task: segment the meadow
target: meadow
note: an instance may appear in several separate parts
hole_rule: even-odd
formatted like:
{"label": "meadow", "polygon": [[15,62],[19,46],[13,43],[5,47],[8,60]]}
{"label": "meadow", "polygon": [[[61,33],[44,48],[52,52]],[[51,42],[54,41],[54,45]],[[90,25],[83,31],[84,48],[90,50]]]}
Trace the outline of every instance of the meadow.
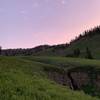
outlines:
{"label": "meadow", "polygon": [[[0,100],[80,100],[81,97],[81,100],[99,100],[98,98],[94,97],[92,97],[86,94],[82,91],[74,91],[65,86],[60,85],[56,83],[55,82],[48,79],[46,74],[44,71],[44,67],[52,67],[57,64],[56,63],[55,60],[60,63],[61,59],[62,59],[63,63],[67,61],[68,61],[69,64],[71,58],[67,59],[69,58],[48,58],[47,60],[47,57],[42,58],[40,57],[0,57]],[[52,61],[52,62],[49,61],[53,60]],[[74,61],[77,62],[77,61],[78,60]],[[87,61],[88,63],[90,62],[88,61]],[[43,59],[43,64],[42,62]],[[99,66],[99,63],[98,64]]]}

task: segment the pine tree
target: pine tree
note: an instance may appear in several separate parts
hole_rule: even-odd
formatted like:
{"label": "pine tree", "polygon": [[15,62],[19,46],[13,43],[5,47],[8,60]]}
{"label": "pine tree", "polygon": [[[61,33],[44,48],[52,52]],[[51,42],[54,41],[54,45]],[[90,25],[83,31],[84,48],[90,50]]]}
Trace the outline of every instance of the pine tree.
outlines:
{"label": "pine tree", "polygon": [[86,58],[90,59],[94,59],[93,58],[92,54],[89,48],[87,46],[86,51]]}
{"label": "pine tree", "polygon": [[1,45],[0,48],[0,54],[1,56],[2,49]]}
{"label": "pine tree", "polygon": [[80,49],[78,48],[74,50],[74,55],[75,57],[79,57],[80,53]]}

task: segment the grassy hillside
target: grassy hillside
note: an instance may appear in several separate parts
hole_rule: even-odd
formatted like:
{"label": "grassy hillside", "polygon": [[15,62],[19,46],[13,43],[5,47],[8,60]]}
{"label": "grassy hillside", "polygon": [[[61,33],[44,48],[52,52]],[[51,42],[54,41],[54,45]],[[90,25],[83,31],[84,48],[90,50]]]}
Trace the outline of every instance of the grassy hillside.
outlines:
{"label": "grassy hillside", "polygon": [[[34,48],[22,49],[18,48],[20,49],[10,49],[0,50],[0,54],[4,56],[28,56],[32,55],[37,56],[59,56],[74,57],[87,58],[85,57],[90,58],[88,57],[87,56],[87,47],[88,49],[88,50],[91,54],[93,56],[92,58],[96,59],[100,59],[100,26],[98,27],[96,27],[90,30],[83,32],[83,34],[81,34],[70,42],[70,43],[54,45],[53,46],[45,45],[41,45]],[[78,52],[78,56],[77,54]]]}
{"label": "grassy hillside", "polygon": [[94,58],[99,59],[100,59],[100,34],[97,34],[91,37],[86,37],[72,43],[68,46],[64,48],[58,48],[56,49],[52,48],[46,49],[46,50],[35,53],[34,55],[38,55],[49,56],[63,56],[72,55],[75,49],[79,48],[81,53],[80,56],[81,57],[83,57],[83,59],[86,55],[86,48],[88,47],[91,51],[92,54]]}
{"label": "grassy hillside", "polygon": [[91,51],[94,58],[99,59],[100,59],[100,35],[94,35],[93,37],[83,38],[77,41],[72,43],[72,44],[67,47],[63,49],[58,49],[54,50],[54,48],[51,48],[44,51],[38,52],[37,55],[44,55],[55,56],[59,56],[57,55],[63,56],[72,55],[75,49],[79,48],[81,53],[80,56],[81,57],[83,57],[84,58],[86,54],[86,48],[88,47]]}
{"label": "grassy hillside", "polygon": [[68,53],[72,53],[75,48],[79,48],[81,52],[81,55],[79,56],[84,57],[86,54],[85,55],[86,51],[87,46],[91,51],[94,58],[100,58],[100,34],[96,35],[95,35],[91,37],[83,38],[77,41],[72,43],[66,50],[67,55]]}
{"label": "grassy hillside", "polygon": [[[75,58],[57,57],[46,57],[40,56],[42,57],[23,57],[23,58],[28,60],[35,61],[46,64],[53,65],[50,67],[45,68],[46,70],[50,75],[51,72],[51,76],[49,75],[50,78],[56,81],[57,81],[57,83],[65,84],[67,83],[66,76],[67,74],[67,77],[69,72],[72,77],[73,75],[71,75],[73,72],[75,75],[76,76],[71,78],[73,78],[74,83],[76,80],[76,83],[75,83],[78,87],[77,89],[85,91],[85,93],[87,93],[94,96],[99,96],[100,98],[100,86],[96,84],[100,84],[99,78],[100,76],[100,61],[98,60],[91,60],[87,59]],[[81,83],[81,87],[80,85]]]}
{"label": "grassy hillside", "polygon": [[[82,92],[75,92],[66,87],[59,85],[54,82],[53,82],[48,79],[47,80],[47,76],[44,71],[44,67],[50,68],[54,66],[54,64],[47,64],[39,62],[36,62],[38,58],[31,57],[25,58],[27,57],[0,57],[0,100],[80,100],[81,97],[81,100],[99,100],[99,99],[91,97],[91,96],[86,95]],[[56,61],[55,57],[53,60],[55,59]],[[64,61],[62,58],[61,59]],[[44,61],[46,60],[45,58]],[[50,59],[52,59],[51,57]],[[49,59],[48,60],[49,62]]]}
{"label": "grassy hillside", "polygon": [[53,57],[43,56],[28,56],[26,57],[21,57],[21,58],[33,61],[35,61],[47,64],[54,65],[62,67],[66,67],[65,68],[69,65],[69,68],[71,66],[75,67],[82,66],[84,67],[87,66],[85,67],[90,66],[94,66],[94,68],[100,68],[100,60],[94,60],[96,59],[91,60],[89,59],[79,58],[65,57],[55,57],[51,56]]}
{"label": "grassy hillside", "polygon": [[100,59],[100,27],[97,27],[89,31],[84,32],[84,33],[85,34],[81,35],[74,40],[68,45],[66,43],[64,46],[64,44],[56,46],[54,46],[50,48],[43,50],[40,51],[34,54],[35,55],[41,55],[45,56],[43,55],[52,56],[76,56],[74,55],[73,54],[73,53],[75,49],[79,49],[80,50],[80,54],[79,57],[85,58],[86,56],[86,48],[88,47],[92,54],[94,59],[97,58],[95,59]]}

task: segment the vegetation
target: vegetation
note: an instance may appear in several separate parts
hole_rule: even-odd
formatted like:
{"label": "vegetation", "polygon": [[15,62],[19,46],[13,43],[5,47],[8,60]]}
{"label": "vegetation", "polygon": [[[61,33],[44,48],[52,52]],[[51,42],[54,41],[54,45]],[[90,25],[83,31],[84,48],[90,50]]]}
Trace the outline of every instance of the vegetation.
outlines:
{"label": "vegetation", "polygon": [[[80,100],[81,97],[81,100],[99,100],[100,98],[100,91],[99,84],[96,83],[100,83],[98,76],[100,76],[100,61],[95,59],[100,59],[100,26],[98,26],[93,29],[86,31],[78,37],[77,37],[68,44],[55,45],[51,46],[47,45],[42,45],[34,48],[24,49],[8,49],[2,50],[1,46],[0,49],[0,96],[0,100]],[[81,86],[77,85],[77,81],[79,81],[79,85],[80,84],[84,81],[86,81],[86,84]],[[66,80],[67,78],[71,86],[67,86],[66,84],[67,80]],[[83,77],[83,80],[76,80]],[[76,74],[73,76],[75,76],[73,79],[72,73]],[[75,90],[78,90],[76,91],[72,91],[74,90],[74,86],[76,86]],[[86,80],[87,76],[89,78],[89,82],[88,79]],[[96,97],[91,97],[90,95],[94,96]],[[48,76],[51,75],[50,77]],[[54,80],[51,79],[53,78]],[[62,83],[60,84],[57,83]],[[71,89],[69,88],[72,87]]]}
{"label": "vegetation", "polygon": [[[48,64],[41,63],[34,60],[31,59],[35,59],[34,57],[28,57],[28,58],[24,57],[0,57],[0,100],[80,100],[80,97],[83,100],[100,100],[97,98],[95,98],[87,95],[82,92],[75,92],[71,90],[67,87],[62,86],[55,83],[47,79],[47,77],[43,69],[45,68],[43,67],[52,67],[52,65]],[[29,60],[29,58],[30,58],[31,60]]]}
{"label": "vegetation", "polygon": [[91,59],[93,59],[93,57],[91,53],[91,52],[87,46],[86,51],[86,58]]}
{"label": "vegetation", "polygon": [[0,54],[1,56],[2,49],[1,45],[0,48]]}
{"label": "vegetation", "polygon": [[52,46],[46,45],[42,45],[34,48],[26,49],[12,49],[2,50],[2,55],[11,56],[22,55],[26,56],[27,55],[45,56],[63,56],[78,57],[85,58],[87,54],[86,51],[87,46],[90,52],[91,50],[92,57],[95,59],[100,59],[100,54],[99,56],[100,52],[100,26],[98,26],[90,30],[88,30],[84,32],[80,35],[74,39],[68,44],[67,43],[65,44],[54,45]]}
{"label": "vegetation", "polygon": [[[55,57],[51,56],[53,57],[43,56],[24,56],[20,57],[28,60],[29,60],[43,63],[53,65],[67,68],[70,67],[70,69],[72,65],[74,67],[78,66],[76,67],[81,66],[85,67],[86,65],[86,67],[89,66],[94,66],[94,68],[98,68],[96,69],[100,68],[100,61],[99,60],[91,59],[93,60],[89,59],[80,58],[66,57],[60,57],[56,56],[58,57]],[[68,66],[69,65],[71,66]]]}
{"label": "vegetation", "polygon": [[78,56],[79,58],[80,52],[79,48],[78,48],[74,50],[74,54],[77,58]]}
{"label": "vegetation", "polygon": [[[98,60],[92,60],[86,59],[74,58],[54,57],[44,57],[40,56],[42,57],[24,57],[24,59],[29,59],[27,60],[35,61],[47,64],[53,65],[53,66],[45,68],[47,71],[52,73],[53,74],[52,72],[56,72],[57,73],[58,71],[59,75],[58,77],[61,77],[60,74],[63,75],[63,80],[65,75],[66,77],[66,74],[70,72],[70,73],[74,72],[79,73],[85,73],[88,74],[89,78],[87,78],[89,79],[85,78],[81,80],[90,80],[89,82],[85,82],[88,84],[82,86],[80,89],[84,91],[86,93],[95,96],[93,95],[98,96],[100,97],[100,88],[95,85],[97,84],[93,82],[97,81],[97,75],[100,75],[100,61]],[[83,75],[83,77],[85,76],[82,74],[82,75],[80,74],[79,74],[80,76],[77,76],[80,77]],[[99,78],[98,80],[98,84],[100,84],[99,82]],[[76,77],[76,80],[78,80],[80,79],[77,79],[77,77]],[[53,78],[55,76],[54,74]],[[82,81],[78,81],[80,82]],[[58,81],[58,78],[57,79]]]}

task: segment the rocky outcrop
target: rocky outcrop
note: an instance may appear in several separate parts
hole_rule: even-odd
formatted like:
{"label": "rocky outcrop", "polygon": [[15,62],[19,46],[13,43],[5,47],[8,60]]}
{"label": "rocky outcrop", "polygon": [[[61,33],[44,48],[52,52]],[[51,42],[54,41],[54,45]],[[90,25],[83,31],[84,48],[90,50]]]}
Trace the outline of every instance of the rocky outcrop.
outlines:
{"label": "rocky outcrop", "polygon": [[80,87],[87,85],[90,81],[90,79],[87,73],[81,72],[65,72],[61,73],[54,71],[51,72],[50,70],[48,73],[48,76],[49,78],[57,83],[61,84],[62,85],[68,86],[72,89],[77,90],[82,88]]}
{"label": "rocky outcrop", "polygon": [[50,79],[54,81],[59,84],[66,86],[69,86],[71,89],[76,90],[82,90],[86,93],[93,95],[97,95],[98,97],[100,90],[100,74],[94,71],[95,70],[90,70],[91,69],[87,70],[83,71],[85,70],[73,70],[75,71],[71,70],[70,71],[66,70],[68,71],[60,70],[61,71],[57,70],[46,70],[49,80]]}
{"label": "rocky outcrop", "polygon": [[48,73],[48,77],[52,80],[59,84],[66,86],[69,86],[72,90],[73,88],[73,87],[71,83],[71,81],[67,74],[68,73],[61,73],[54,71],[55,72],[51,71],[53,72],[49,71]]}
{"label": "rocky outcrop", "polygon": [[83,86],[87,85],[90,81],[89,75],[85,72],[71,72],[70,74],[74,84],[76,84],[77,88],[77,89],[81,89]]}

